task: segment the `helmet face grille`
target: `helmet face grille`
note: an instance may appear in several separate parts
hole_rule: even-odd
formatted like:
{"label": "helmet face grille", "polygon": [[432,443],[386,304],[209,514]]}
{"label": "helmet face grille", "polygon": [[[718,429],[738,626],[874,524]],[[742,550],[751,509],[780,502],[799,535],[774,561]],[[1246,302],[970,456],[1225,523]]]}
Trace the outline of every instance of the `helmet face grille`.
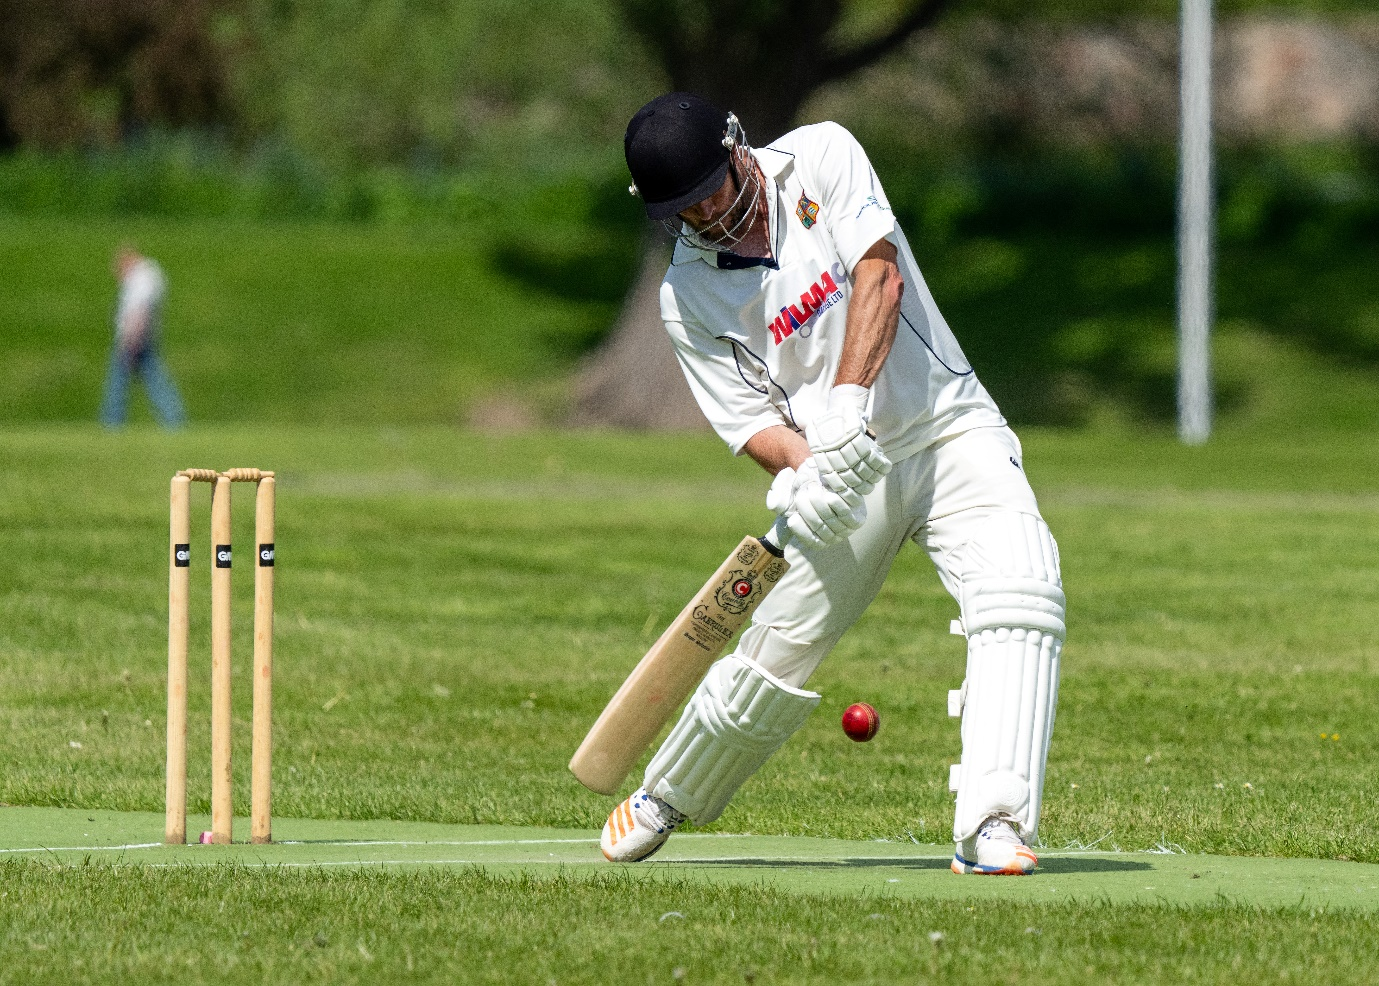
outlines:
{"label": "helmet face grille", "polygon": [[697,231],[676,217],[663,219],[662,224],[675,239],[690,247],[711,252],[734,252],[751,230],[764,191],[759,170],[745,141],[733,149],[732,169],[738,180],[738,192],[730,206],[717,219]]}

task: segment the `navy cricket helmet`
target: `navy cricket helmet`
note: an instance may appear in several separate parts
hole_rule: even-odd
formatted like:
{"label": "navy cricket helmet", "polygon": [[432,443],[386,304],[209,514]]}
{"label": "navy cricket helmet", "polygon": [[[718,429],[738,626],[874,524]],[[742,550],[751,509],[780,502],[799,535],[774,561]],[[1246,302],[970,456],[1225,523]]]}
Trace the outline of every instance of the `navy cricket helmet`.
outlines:
{"label": "navy cricket helmet", "polygon": [[729,166],[730,148],[724,141],[728,115],[703,98],[690,93],[676,92],[658,97],[642,107],[629,122],[624,138],[625,155],[636,193],[643,198],[648,219],[665,220],[707,198],[722,186]]}

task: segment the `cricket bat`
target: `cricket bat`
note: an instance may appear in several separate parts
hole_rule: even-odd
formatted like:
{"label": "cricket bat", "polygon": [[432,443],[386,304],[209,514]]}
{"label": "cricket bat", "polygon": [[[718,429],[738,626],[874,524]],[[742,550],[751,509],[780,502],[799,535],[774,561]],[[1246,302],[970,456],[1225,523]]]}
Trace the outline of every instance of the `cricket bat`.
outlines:
{"label": "cricket bat", "polygon": [[670,717],[675,714],[731,640],[789,568],[782,551],[789,530],[781,519],[767,536],[745,538],[645,654],[605,708],[570,761],[569,768],[582,784],[600,794],[614,794]]}

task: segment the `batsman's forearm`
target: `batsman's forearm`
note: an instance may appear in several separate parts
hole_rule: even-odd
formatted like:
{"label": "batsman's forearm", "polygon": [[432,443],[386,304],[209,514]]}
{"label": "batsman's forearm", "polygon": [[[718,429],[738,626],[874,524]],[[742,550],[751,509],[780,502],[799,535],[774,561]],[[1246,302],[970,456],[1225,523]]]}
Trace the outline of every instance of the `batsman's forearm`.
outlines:
{"label": "batsman's forearm", "polygon": [[905,282],[898,269],[895,245],[883,239],[873,246],[855,266],[853,288],[846,321],[844,344],[834,385],[853,384],[869,388],[879,375],[895,339]]}
{"label": "batsman's forearm", "polygon": [[773,476],[785,468],[797,468],[812,454],[807,442],[800,433],[784,425],[778,425],[767,428],[753,436],[744,446],[743,451]]}

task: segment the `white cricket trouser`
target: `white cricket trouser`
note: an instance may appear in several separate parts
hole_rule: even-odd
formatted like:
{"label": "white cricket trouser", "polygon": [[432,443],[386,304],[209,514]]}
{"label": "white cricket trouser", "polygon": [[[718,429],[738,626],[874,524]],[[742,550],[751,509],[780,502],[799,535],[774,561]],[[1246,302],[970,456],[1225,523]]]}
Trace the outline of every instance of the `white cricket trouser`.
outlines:
{"label": "white cricket trouser", "polygon": [[786,546],[789,571],[761,605],[739,643],[736,653],[752,660],[789,685],[801,689],[846,630],[856,622],[879,591],[904,541],[911,539],[929,554],[946,589],[958,599],[963,547],[975,537],[982,522],[1003,511],[1040,516],[1036,500],[1024,473],[1022,452],[1018,437],[1007,427],[983,427],[966,432],[897,462],[866,499],[868,514],[865,524],[846,540],[830,546],[801,549],[793,543]]}

